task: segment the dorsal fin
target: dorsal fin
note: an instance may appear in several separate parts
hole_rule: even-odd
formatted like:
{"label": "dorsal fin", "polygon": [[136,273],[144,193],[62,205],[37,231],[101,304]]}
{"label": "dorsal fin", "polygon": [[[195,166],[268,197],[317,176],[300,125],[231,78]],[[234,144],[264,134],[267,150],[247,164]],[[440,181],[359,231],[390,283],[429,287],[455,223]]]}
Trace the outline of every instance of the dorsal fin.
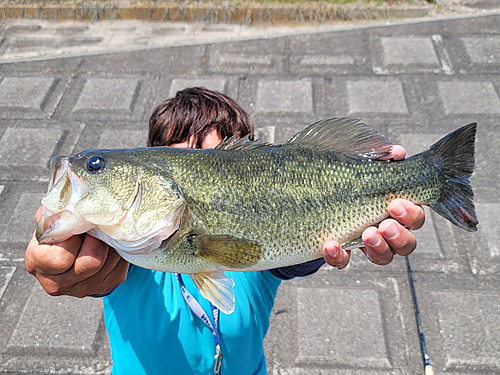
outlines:
{"label": "dorsal fin", "polygon": [[257,140],[253,141],[249,139],[252,134],[248,134],[241,138],[239,132],[227,139],[222,140],[215,148],[217,150],[227,151],[234,150],[241,150],[243,149],[248,150],[257,148],[269,145],[268,144],[262,143]]}
{"label": "dorsal fin", "polygon": [[340,152],[355,158],[361,158],[376,159],[390,154],[392,150],[392,143],[385,137],[373,129],[363,123],[358,119],[346,117],[342,118],[332,118],[319,121],[309,126],[289,139],[285,144],[306,144]]}

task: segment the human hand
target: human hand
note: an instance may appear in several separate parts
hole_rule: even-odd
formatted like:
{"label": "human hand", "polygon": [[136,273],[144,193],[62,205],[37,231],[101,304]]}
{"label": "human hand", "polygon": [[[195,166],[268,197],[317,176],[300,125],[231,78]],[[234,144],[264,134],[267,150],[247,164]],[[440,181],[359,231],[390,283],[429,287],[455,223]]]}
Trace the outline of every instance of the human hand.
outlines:
{"label": "human hand", "polygon": [[[421,207],[403,199],[396,199],[389,204],[388,208],[388,212],[391,218],[382,221],[378,227],[369,227],[363,232],[362,237],[365,247],[361,248],[370,261],[376,264],[383,265],[387,265],[392,261],[395,254],[406,256],[412,253],[416,247],[416,238],[408,229],[417,229],[421,228],[425,221],[425,215],[424,211]],[[346,267],[350,260],[351,251],[342,249],[340,245],[337,241],[328,241],[323,245],[323,250],[325,261],[329,264],[340,269]],[[404,148],[400,146],[394,146],[391,154],[386,157],[396,160],[400,160],[404,159],[406,152]]]}
{"label": "human hand", "polygon": [[[25,253],[25,266],[28,272],[35,276],[48,294],[53,296],[64,295],[69,295],[81,298],[89,295],[104,294],[126,280],[128,271],[128,262],[121,258],[116,251],[104,243],[88,235],[83,234],[72,237],[65,241],[53,245],[39,244],[34,234]],[[39,209],[36,216],[36,221],[40,221],[41,209]]]}

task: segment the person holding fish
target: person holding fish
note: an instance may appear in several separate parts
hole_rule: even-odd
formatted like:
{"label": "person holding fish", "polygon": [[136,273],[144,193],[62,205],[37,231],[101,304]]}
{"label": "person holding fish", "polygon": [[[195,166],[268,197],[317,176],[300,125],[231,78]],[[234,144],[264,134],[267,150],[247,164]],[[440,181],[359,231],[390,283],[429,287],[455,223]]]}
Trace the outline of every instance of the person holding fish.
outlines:
{"label": "person holding fish", "polygon": [[[241,242],[239,238],[208,236],[200,231],[187,237],[185,248],[189,250],[196,247],[206,249],[204,261],[227,263],[226,269],[243,269],[251,272],[211,272],[192,279],[185,273],[162,272],[131,265],[127,261],[148,266],[149,255],[170,236],[175,239],[185,226],[182,221],[196,220],[187,217],[188,208],[184,208],[179,217],[169,217],[165,226],[145,239],[131,241],[126,244],[113,238],[123,227],[98,231],[89,227],[75,235],[58,234],[56,244],[44,243],[45,234],[58,224],[45,211],[50,205],[50,191],[44,201],[44,208],[37,212],[38,231],[27,247],[25,261],[27,270],[36,277],[48,294],[81,297],[103,295],[105,320],[110,340],[114,375],[217,373],[230,374],[266,374],[266,368],[263,341],[269,326],[269,318],[277,291],[282,280],[309,275],[317,271],[325,262],[340,269],[348,265],[351,251],[343,249],[337,240],[329,239],[320,246],[324,257],[295,265],[283,265],[277,268],[259,270],[253,258],[263,254],[256,241]],[[222,94],[202,88],[190,88],[180,91],[155,109],[149,121],[148,147],[169,146],[174,148],[227,150],[250,147],[247,143],[253,131],[253,125],[247,113],[232,99]],[[416,248],[416,240],[410,229],[419,229],[424,223],[424,210],[419,206],[403,199],[395,199],[388,205],[387,212],[392,218],[385,219],[377,226],[370,226],[362,232],[363,252],[374,264],[387,265],[397,255],[407,256]],[[63,191],[62,181],[69,167],[67,159],[56,159],[51,169],[58,170],[52,181],[54,194],[71,204],[72,198]],[[85,169],[97,174],[111,161],[101,154],[85,157]],[[175,183],[155,182],[168,185],[168,194],[157,199],[177,208],[181,199],[171,192],[177,189]],[[406,151],[400,146],[382,147],[389,151],[382,154],[383,159],[403,160]],[[143,186],[134,189],[134,195],[146,200],[147,189]],[[243,252],[245,259],[231,260],[232,251]],[[120,220],[121,225],[132,219],[126,214]],[[345,126],[357,127],[356,122],[346,121]],[[72,176],[63,185],[73,184]],[[210,248],[225,249],[219,253]],[[140,203],[135,197],[132,206]],[[158,241],[157,232],[163,235]]]}

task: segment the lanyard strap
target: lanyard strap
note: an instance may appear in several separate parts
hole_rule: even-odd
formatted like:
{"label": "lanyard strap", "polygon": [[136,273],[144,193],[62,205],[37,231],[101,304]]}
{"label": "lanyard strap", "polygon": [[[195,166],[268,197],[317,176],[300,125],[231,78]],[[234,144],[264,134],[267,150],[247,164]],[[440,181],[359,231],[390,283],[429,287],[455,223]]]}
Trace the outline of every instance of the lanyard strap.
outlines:
{"label": "lanyard strap", "polygon": [[180,286],[183,297],[186,302],[191,310],[198,318],[202,320],[205,325],[211,330],[214,338],[216,353],[214,357],[214,371],[216,374],[220,374],[223,356],[220,349],[220,344],[218,332],[219,314],[219,309],[211,303],[210,303],[214,324],[213,325],[205,311],[199,303],[189,292],[185,287],[184,283],[179,273],[175,273],[176,278]]}

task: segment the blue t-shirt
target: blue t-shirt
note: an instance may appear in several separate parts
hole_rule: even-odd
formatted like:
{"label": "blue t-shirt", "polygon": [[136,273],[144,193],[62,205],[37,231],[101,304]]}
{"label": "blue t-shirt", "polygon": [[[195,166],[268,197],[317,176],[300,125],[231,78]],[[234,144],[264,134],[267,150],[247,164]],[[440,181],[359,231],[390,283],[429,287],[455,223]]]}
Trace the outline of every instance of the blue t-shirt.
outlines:
{"label": "blue t-shirt", "polygon": [[[131,266],[126,283],[122,283],[109,295],[103,298],[106,327],[110,336],[111,354],[114,364],[112,370],[112,375],[199,374],[213,374],[215,347],[212,331],[192,312],[183,297],[175,275]],[[225,272],[235,283],[235,311],[228,315],[221,313],[219,321],[219,332],[221,351],[224,357],[221,371],[222,375],[266,374],[266,363],[263,348],[263,341],[269,326],[269,318],[281,279],[268,271],[258,272]],[[201,305],[212,319],[210,304],[200,294],[189,276],[182,275],[186,288]]]}

